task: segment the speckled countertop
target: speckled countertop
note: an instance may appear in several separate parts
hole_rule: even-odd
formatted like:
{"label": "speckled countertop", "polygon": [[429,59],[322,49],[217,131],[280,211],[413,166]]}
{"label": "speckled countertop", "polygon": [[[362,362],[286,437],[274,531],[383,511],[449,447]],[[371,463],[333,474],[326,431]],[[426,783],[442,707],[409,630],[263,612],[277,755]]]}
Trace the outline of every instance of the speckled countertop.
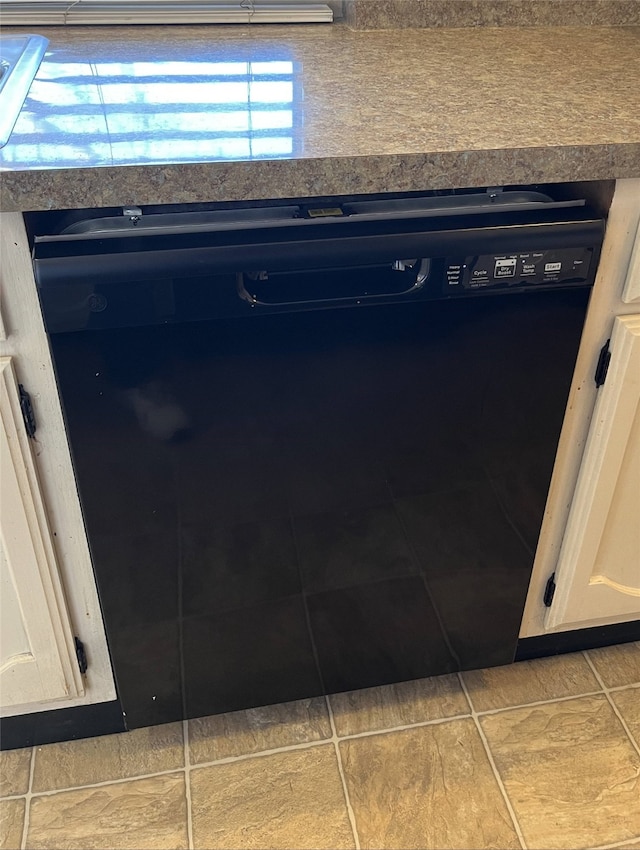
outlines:
{"label": "speckled countertop", "polygon": [[58,208],[285,197],[640,176],[640,27],[531,28],[353,31],[343,25],[191,28],[192,27],[46,29],[50,48],[9,142],[0,152],[0,206],[2,210]]}

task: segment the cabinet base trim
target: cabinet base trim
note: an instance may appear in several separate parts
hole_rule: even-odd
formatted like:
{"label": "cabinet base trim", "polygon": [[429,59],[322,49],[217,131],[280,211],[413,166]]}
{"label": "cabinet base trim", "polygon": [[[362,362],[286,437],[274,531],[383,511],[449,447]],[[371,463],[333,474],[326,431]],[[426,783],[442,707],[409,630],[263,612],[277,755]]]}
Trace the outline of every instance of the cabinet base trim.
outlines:
{"label": "cabinet base trim", "polygon": [[0,727],[0,751],[104,735],[126,731],[121,705],[117,699],[113,701],[1,718]]}
{"label": "cabinet base trim", "polygon": [[633,641],[640,640],[640,619],[629,622],[588,628],[562,632],[552,633],[521,639],[518,643],[515,660],[519,661],[595,648]]}

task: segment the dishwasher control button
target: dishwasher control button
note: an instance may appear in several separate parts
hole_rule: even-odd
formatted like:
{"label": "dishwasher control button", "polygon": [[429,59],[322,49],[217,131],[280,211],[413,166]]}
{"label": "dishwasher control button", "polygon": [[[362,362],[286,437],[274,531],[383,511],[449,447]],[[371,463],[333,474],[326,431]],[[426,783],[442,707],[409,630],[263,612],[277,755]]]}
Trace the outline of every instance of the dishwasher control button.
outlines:
{"label": "dishwasher control button", "polygon": [[546,262],[544,268],[545,273],[554,273],[560,271],[562,267],[562,262]]}
{"label": "dishwasher control button", "polygon": [[495,264],[494,277],[497,278],[515,277],[516,273],[517,259],[515,258],[496,259]]}
{"label": "dishwasher control button", "polygon": [[478,269],[474,269],[472,273],[472,278],[477,281],[480,280],[487,280],[489,275],[489,271],[485,268]]}

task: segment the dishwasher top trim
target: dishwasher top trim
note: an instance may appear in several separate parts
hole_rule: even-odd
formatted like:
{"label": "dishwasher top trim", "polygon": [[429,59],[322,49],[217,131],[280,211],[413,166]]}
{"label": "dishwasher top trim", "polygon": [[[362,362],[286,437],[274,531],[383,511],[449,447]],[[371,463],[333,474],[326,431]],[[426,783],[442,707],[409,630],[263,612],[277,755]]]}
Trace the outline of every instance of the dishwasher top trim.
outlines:
{"label": "dishwasher top trim", "polygon": [[260,229],[266,226],[293,227],[361,222],[375,222],[465,216],[489,215],[554,210],[585,207],[585,199],[555,200],[548,195],[538,191],[506,190],[495,188],[485,192],[446,196],[427,196],[356,200],[336,198],[329,204],[322,202],[308,202],[282,205],[272,204],[205,211],[145,212],[137,207],[123,207],[121,215],[84,218],[65,227],[61,232],[35,236],[35,242],[59,242],[160,234],[166,236],[190,233],[201,233]]}

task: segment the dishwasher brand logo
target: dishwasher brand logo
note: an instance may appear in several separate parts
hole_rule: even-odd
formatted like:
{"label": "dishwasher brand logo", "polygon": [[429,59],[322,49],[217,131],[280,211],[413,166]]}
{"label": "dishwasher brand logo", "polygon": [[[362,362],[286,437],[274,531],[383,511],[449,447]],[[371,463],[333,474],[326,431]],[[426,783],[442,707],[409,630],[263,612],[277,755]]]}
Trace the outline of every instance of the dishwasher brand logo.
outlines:
{"label": "dishwasher brand logo", "polygon": [[98,293],[94,293],[88,297],[88,304],[89,308],[92,313],[97,313],[102,312],[107,308],[108,302],[105,296]]}

